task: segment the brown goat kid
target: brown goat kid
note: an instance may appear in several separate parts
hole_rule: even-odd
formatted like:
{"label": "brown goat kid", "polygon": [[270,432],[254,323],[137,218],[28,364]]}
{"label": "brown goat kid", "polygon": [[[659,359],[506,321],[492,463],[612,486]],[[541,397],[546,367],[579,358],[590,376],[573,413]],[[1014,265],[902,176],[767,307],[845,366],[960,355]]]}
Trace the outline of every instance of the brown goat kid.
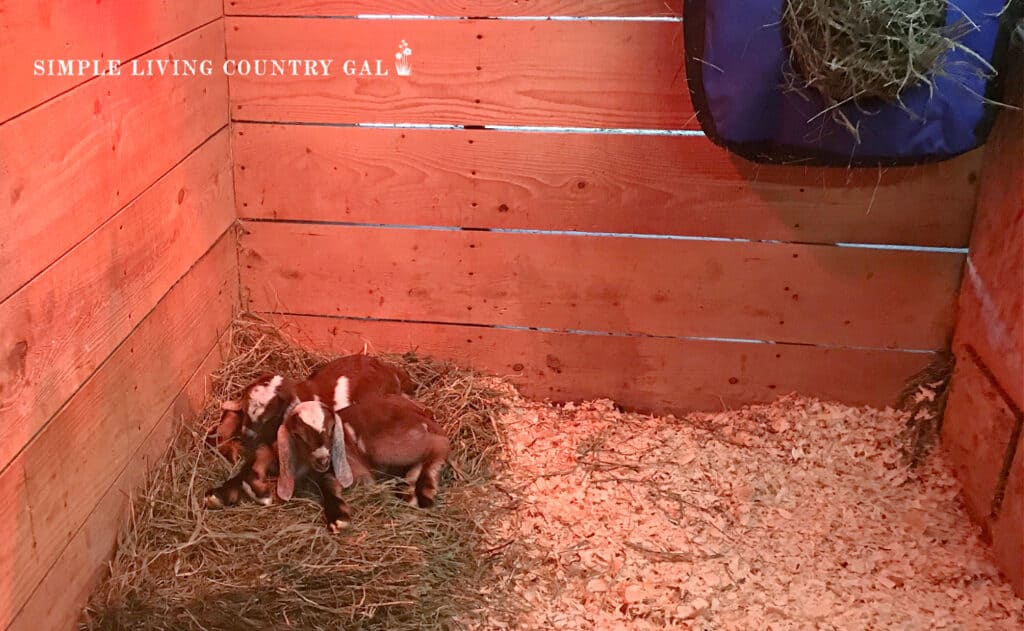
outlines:
{"label": "brown goat kid", "polygon": [[295,387],[291,381],[281,375],[263,374],[244,389],[239,400],[224,402],[221,421],[216,431],[206,438],[215,440],[218,450],[231,462],[244,462],[241,470],[222,485],[206,493],[204,502],[208,509],[236,505],[245,494],[261,505],[269,505],[273,500],[274,486],[271,478],[276,475],[278,467],[273,445],[281,422],[295,396]]}
{"label": "brown goat kid", "polygon": [[380,475],[397,476],[405,481],[398,494],[411,504],[424,508],[434,505],[440,472],[450,451],[449,443],[442,429],[414,402],[402,396],[388,395],[355,403],[336,413],[320,402],[302,402],[293,409],[279,429],[277,448],[280,467],[276,493],[284,502],[292,497],[297,480],[310,476],[318,485],[323,495],[326,520],[331,531],[338,532],[350,524],[350,513],[341,495],[343,489],[357,482],[370,482]]}
{"label": "brown goat kid", "polygon": [[331,532],[338,532],[348,526],[351,520],[350,512],[342,496],[343,489],[352,484],[352,472],[345,457],[344,432],[334,411],[320,401],[305,401],[296,405],[280,426],[275,446],[279,468],[276,490],[279,499],[286,502],[293,496],[296,480],[309,477],[316,482],[322,494],[325,518]]}
{"label": "brown goat kid", "polygon": [[220,453],[232,463],[247,459],[256,445],[271,442],[276,436],[277,429],[295,395],[295,387],[292,381],[281,375],[265,373],[244,388],[238,400],[224,401],[222,405],[222,415],[219,426],[207,436],[207,442],[215,445]]}
{"label": "brown goat kid", "polygon": [[408,489],[399,491],[408,502],[421,508],[427,508],[433,505],[439,482],[440,472],[450,453],[450,445],[443,429],[419,403],[400,396],[383,396],[365,400],[341,410],[338,415],[346,434],[347,458],[354,478],[361,481],[370,481],[376,476],[383,475],[400,476],[408,485]]}

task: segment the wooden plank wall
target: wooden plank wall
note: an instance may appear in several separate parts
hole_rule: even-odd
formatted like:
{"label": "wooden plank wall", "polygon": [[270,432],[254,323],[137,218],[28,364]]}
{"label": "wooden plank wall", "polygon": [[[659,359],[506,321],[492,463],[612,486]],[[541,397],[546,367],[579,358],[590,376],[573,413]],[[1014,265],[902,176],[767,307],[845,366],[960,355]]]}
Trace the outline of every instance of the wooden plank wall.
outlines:
{"label": "wooden plank wall", "polygon": [[[239,266],[246,305],[289,326],[300,341],[334,350],[427,351],[510,376],[530,395],[562,400],[602,396],[642,410],[663,412],[740,405],[795,391],[857,403],[890,404],[906,379],[949,343],[975,199],[980,153],[925,167],[855,171],[752,165],[712,145],[698,130],[684,79],[680,1],[634,0],[620,2],[357,0],[227,0],[227,47],[230,58],[293,57],[381,60],[388,76],[275,77],[233,76],[230,85],[236,204],[243,226]],[[391,64],[402,40],[411,47],[412,74],[399,77]]]}
{"label": "wooden plank wall", "polygon": [[220,362],[223,335],[238,305],[237,260],[226,77],[32,77],[32,60],[60,55],[65,58],[174,59],[224,59],[224,25],[220,0],[168,2],[100,3],[52,0],[4,4],[0,26],[0,70],[9,89],[0,92],[0,213],[5,225],[0,241],[0,497],[0,629],[71,629],[113,549],[128,497],[167,445],[181,417],[197,410],[204,400],[207,374]]}
{"label": "wooden plank wall", "polygon": [[[959,314],[953,346],[956,364],[943,427],[943,444],[961,483],[965,503],[973,518],[982,524],[992,541],[999,563],[1019,595],[1024,596],[1024,381],[1024,115],[1019,109],[1001,111],[985,153],[974,231],[959,304]],[[1010,89],[1005,101],[1024,107],[1024,46],[1017,45],[1007,83]]]}

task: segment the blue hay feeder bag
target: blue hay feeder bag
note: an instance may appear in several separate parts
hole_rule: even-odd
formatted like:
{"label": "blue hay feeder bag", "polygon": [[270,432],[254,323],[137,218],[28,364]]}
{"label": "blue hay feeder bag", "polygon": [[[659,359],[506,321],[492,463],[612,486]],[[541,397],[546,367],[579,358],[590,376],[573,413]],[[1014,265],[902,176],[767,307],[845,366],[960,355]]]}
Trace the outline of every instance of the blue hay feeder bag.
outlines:
{"label": "blue hay feeder bag", "polygon": [[1012,25],[1022,12],[1022,0],[1013,0],[1007,8],[1005,0],[960,0],[947,6],[946,24],[952,25],[965,17],[978,26],[958,41],[989,62],[998,74],[993,78],[976,59],[959,49],[948,52],[944,63],[954,74],[934,77],[934,90],[923,84],[903,91],[902,100],[909,113],[895,103],[848,104],[840,106],[850,121],[859,128],[860,142],[829,114],[819,115],[828,105],[815,90],[785,88],[786,76],[792,72],[781,19],[785,0],[685,0],[684,22],[687,81],[699,122],[708,137],[717,144],[752,161],[843,166],[906,165],[945,160],[985,144],[996,110],[986,99],[998,101],[1002,93],[1002,74]]}

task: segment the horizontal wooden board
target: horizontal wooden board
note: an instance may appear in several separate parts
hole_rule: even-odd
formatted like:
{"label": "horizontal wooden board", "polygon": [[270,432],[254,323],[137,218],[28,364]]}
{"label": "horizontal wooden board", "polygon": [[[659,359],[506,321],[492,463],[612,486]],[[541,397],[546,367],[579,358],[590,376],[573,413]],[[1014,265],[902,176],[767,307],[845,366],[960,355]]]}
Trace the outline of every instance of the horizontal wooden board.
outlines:
{"label": "horizontal wooden board", "polygon": [[106,563],[111,558],[119,531],[124,525],[129,509],[129,498],[161,459],[183,419],[191,419],[201,411],[206,403],[210,374],[219,367],[226,355],[228,337],[226,333],[211,350],[170,406],[162,415],[128,465],[105,494],[10,625],[7,631],[37,631],[41,629],[73,629],[92,591],[108,570]]}
{"label": "horizontal wooden board", "polygon": [[[0,231],[0,301],[6,297],[89,234],[227,122],[226,78],[218,72],[209,77],[112,77],[91,81],[40,107],[0,126],[0,217],[17,230]],[[143,59],[188,58],[224,58],[223,27],[218,21],[148,54]]]}
{"label": "horizontal wooden board", "polygon": [[[234,120],[286,122],[492,124],[634,128],[697,128],[684,77],[681,26],[679,22],[444,20],[345,20],[278,18],[227,18],[227,55],[233,59],[334,59],[330,77],[232,76],[229,83]],[[380,59],[389,76],[345,76],[342,65],[349,59],[370,59],[373,70]],[[399,77],[393,64],[400,41],[410,44],[412,65],[411,76]]]}
{"label": "horizontal wooden board", "polygon": [[0,74],[3,78],[4,89],[0,91],[0,123],[90,78],[92,73],[87,76],[49,76],[48,72],[36,75],[35,61],[55,59],[116,60],[126,61],[220,16],[222,11],[220,0],[193,0],[125,2],[84,2],[80,0],[38,0],[33,2],[15,1],[3,3],[0,25]]}
{"label": "horizontal wooden board", "polygon": [[233,234],[227,233],[174,288],[21,454],[0,475],[0,505],[18,508],[0,522],[0,628],[6,628],[128,463],[139,453],[161,416],[186,381],[227,328],[237,299],[236,280],[229,272],[235,253]]}
{"label": "horizontal wooden board", "polygon": [[227,128],[158,181],[140,197],[46,271],[0,305],[0,356],[8,359],[0,362],[0,408],[4,413],[4,422],[0,424],[0,470],[4,467],[153,308],[170,288],[234,221]]}
{"label": "horizontal wooden board", "polygon": [[758,165],[741,160],[702,137],[360,128],[296,125],[236,124],[233,134],[236,193],[239,217],[396,224],[689,235],[821,243],[850,242],[966,247],[970,231],[981,151],[933,165],[880,171],[872,169],[844,170]]}
{"label": "horizontal wooden board", "polygon": [[367,14],[489,17],[506,16],[680,16],[682,12],[682,0],[430,0],[224,0],[225,12],[234,15],[284,15],[353,16]]}
{"label": "horizontal wooden board", "polygon": [[623,238],[473,231],[400,229],[275,222],[246,222],[240,260],[243,282],[255,310],[314,315],[332,315],[677,336],[754,339],[829,345],[886,348],[938,349],[947,346],[963,256],[950,253],[879,250],[808,245]]}
{"label": "horizontal wooden board", "polygon": [[335,352],[354,352],[366,345],[375,352],[404,352],[410,350],[451,360],[510,378],[526,396],[564,401],[607,397],[630,409],[660,413],[681,413],[694,410],[716,410],[769,401],[790,391],[854,404],[891,405],[906,378],[931,360],[931,354],[824,348],[774,344],[754,344],[613,336],[563,334],[467,326],[363,321],[322,317],[278,316],[272,317],[302,344]]}

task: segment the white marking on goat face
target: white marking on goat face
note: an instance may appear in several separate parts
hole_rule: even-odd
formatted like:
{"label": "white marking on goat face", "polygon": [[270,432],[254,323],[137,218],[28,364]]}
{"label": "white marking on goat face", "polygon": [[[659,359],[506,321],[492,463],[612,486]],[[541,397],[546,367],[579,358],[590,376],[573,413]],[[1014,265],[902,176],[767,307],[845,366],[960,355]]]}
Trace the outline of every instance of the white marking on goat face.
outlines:
{"label": "white marking on goat face", "polygon": [[322,406],[317,402],[308,401],[298,404],[295,408],[295,412],[301,421],[314,430],[319,433],[324,431],[325,421],[325,417]]}
{"label": "white marking on goat face", "polygon": [[283,377],[279,375],[275,375],[268,384],[254,386],[249,393],[249,399],[248,412],[250,419],[254,422],[258,421],[266,409],[267,406],[276,395],[279,387],[283,382]]}
{"label": "white marking on goat face", "polygon": [[326,459],[330,455],[329,450],[325,447],[319,447],[312,452],[312,457],[319,459]]}
{"label": "white marking on goat face", "polygon": [[348,377],[343,376],[338,378],[334,390],[334,411],[338,411],[346,408],[351,404],[350,397],[350,385]]}

